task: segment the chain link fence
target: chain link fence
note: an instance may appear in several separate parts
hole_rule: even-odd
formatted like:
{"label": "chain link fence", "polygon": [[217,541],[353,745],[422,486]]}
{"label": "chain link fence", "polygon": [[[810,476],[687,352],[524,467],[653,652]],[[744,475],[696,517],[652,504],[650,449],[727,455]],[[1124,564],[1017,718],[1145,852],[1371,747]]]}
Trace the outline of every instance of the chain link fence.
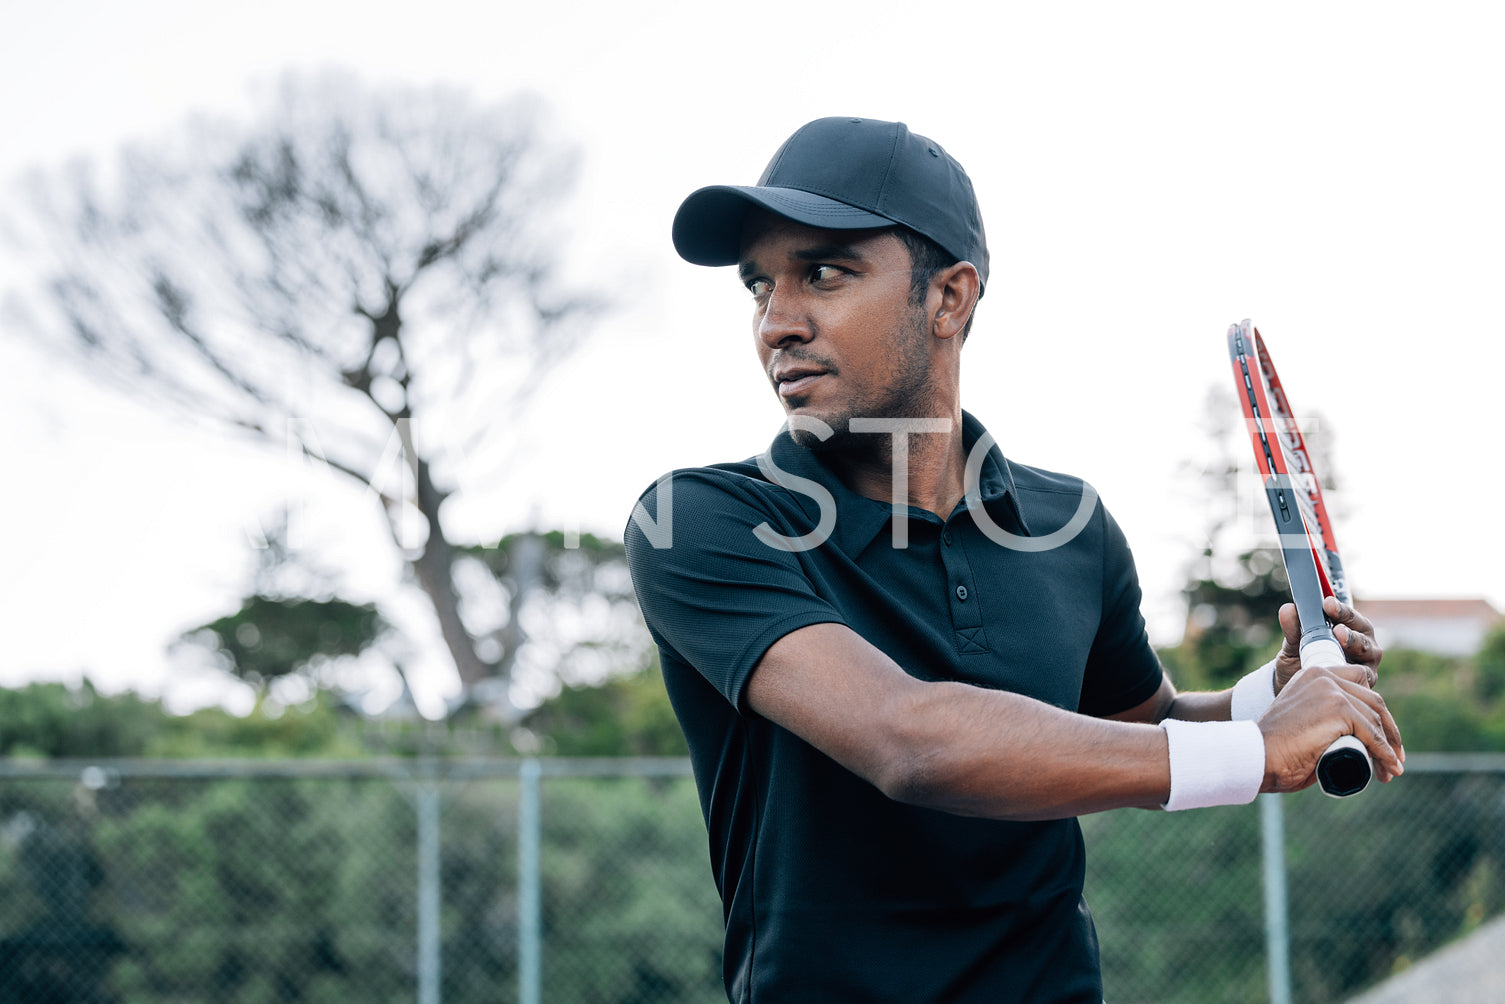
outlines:
{"label": "chain link fence", "polygon": [[[534,760],[0,763],[0,1002],[144,1004],[315,1002],[673,1004],[721,1001],[721,923],[694,786],[683,760]],[[1334,1003],[1373,985],[1496,915],[1505,899],[1505,757],[1416,756],[1402,780],[1341,802],[1312,791],[1247,806],[1175,814],[1123,811],[1083,818],[1089,863],[1087,895],[1099,927],[1108,1001]]]}

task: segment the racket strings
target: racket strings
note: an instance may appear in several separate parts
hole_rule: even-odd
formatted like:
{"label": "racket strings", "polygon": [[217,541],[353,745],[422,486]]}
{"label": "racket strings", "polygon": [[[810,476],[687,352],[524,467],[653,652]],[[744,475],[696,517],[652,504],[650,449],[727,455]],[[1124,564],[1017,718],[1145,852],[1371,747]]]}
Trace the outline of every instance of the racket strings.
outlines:
{"label": "racket strings", "polygon": [[[1258,448],[1256,452],[1268,485],[1274,485],[1277,504],[1288,513],[1289,497],[1293,497],[1305,542],[1314,562],[1323,593],[1349,603],[1348,590],[1325,509],[1319,479],[1299,427],[1270,358],[1257,331],[1247,321],[1230,332],[1244,390],[1246,416]],[[1300,546],[1300,542],[1281,539],[1281,547]]]}
{"label": "racket strings", "polygon": [[[1324,512],[1319,483],[1301,434],[1266,353],[1251,356],[1248,335],[1240,329],[1235,336],[1235,349],[1247,403],[1246,414],[1263,456],[1264,473],[1268,482],[1273,481],[1279,506],[1285,511],[1293,498],[1305,543],[1317,568],[1322,591],[1347,602],[1346,593]],[[1296,542],[1281,539],[1282,549]],[[1272,403],[1266,408],[1261,408],[1261,398]]]}

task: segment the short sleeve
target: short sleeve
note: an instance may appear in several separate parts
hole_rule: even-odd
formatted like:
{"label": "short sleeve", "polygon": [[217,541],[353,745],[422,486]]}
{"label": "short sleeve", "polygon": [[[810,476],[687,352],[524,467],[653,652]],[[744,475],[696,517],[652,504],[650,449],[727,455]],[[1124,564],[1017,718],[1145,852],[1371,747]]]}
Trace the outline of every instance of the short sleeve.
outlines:
{"label": "short sleeve", "polygon": [[1141,608],[1142,595],[1131,551],[1121,529],[1111,515],[1104,510],[1101,618],[1087,660],[1079,709],[1084,714],[1101,717],[1129,710],[1153,696],[1162,684],[1163,672],[1158,657],[1150,644]]}
{"label": "short sleeve", "polygon": [[769,546],[755,535],[755,528],[764,523],[785,536],[796,537],[803,531],[790,516],[799,508],[787,506],[784,490],[739,474],[708,469],[680,471],[658,481],[641,496],[623,536],[637,600],[655,641],[663,651],[694,668],[740,712],[747,680],[768,647],[788,632],[818,622],[846,622],[837,609],[819,594],[797,553]]}

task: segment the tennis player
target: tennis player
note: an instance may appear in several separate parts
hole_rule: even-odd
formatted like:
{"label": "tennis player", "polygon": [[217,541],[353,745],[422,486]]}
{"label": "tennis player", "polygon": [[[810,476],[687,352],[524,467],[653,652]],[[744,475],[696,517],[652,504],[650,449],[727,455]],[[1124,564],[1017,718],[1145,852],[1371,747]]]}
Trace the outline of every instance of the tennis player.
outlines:
{"label": "tennis player", "polygon": [[[691,194],[676,214],[672,235],[679,254],[696,265],[734,266],[752,306],[755,353],[789,419],[765,454],[739,462],[672,472],[642,495],[625,535],[637,596],[661,655],[665,682],[690,748],[726,923],[724,983],[735,1004],[870,1002],[1101,1002],[1097,939],[1083,895],[1083,846],[1076,815],[1119,807],[1179,809],[1250,802],[1259,791],[1292,791],[1312,784],[1317,758],[1338,735],[1358,735],[1384,781],[1402,772],[1399,731],[1374,688],[1380,652],[1362,615],[1330,606],[1349,665],[1297,673],[1295,610],[1282,611],[1283,653],[1228,692],[1178,694],[1148,643],[1134,563],[1122,532],[1083,480],[1011,462],[960,399],[962,348],[990,275],[983,223],[968,175],[939,145],[894,122],[833,117],[805,124],[776,153],[757,185],[708,187]],[[1069,368],[1093,361],[1063,354],[1061,373],[1018,374],[1019,379],[1069,381]]]}

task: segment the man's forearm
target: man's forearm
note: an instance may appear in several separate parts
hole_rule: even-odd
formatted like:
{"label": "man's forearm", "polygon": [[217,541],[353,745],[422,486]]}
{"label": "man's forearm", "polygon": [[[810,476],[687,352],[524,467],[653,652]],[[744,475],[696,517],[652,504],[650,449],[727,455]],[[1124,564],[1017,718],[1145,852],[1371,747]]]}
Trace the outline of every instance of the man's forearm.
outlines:
{"label": "man's forearm", "polygon": [[1169,718],[1187,721],[1225,721],[1231,718],[1231,689],[1225,691],[1177,693],[1160,721]]}
{"label": "man's forearm", "polygon": [[1021,695],[953,682],[927,682],[910,675],[844,625],[816,624],[790,633],[771,646],[749,679],[746,696],[750,709],[796,734],[897,800],[962,814],[1004,819],[1059,818],[1123,806],[1155,806],[1166,802],[1171,784],[1166,733],[1149,723],[1110,721],[1077,714]]}
{"label": "man's forearm", "polygon": [[899,739],[903,767],[884,786],[887,793],[898,800],[960,814],[1020,820],[1061,818],[1121,807],[1157,807],[1169,798],[1170,776],[1166,734],[1159,728],[1140,723],[1111,721],[1075,714],[1022,696],[954,683],[926,683],[910,695]]}

